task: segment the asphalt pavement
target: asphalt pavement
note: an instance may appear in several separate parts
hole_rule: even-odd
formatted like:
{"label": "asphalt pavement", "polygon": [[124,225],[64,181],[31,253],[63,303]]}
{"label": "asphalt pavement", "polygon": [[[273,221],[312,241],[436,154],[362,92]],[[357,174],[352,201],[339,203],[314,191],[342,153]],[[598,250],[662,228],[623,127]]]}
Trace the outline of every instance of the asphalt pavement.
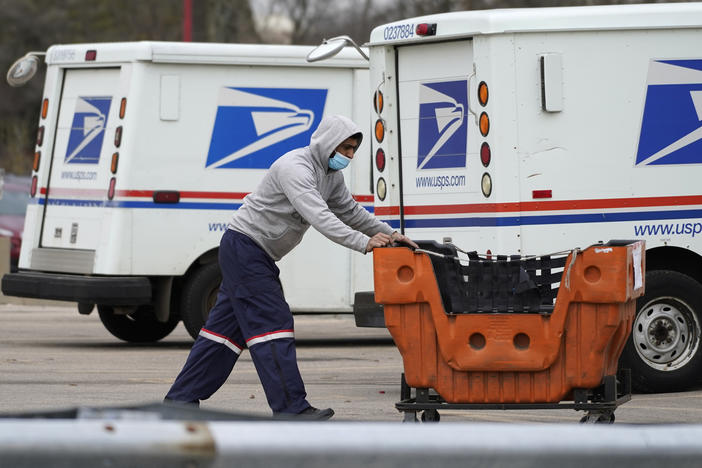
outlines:
{"label": "asphalt pavement", "polygon": [[[142,345],[129,344],[114,338],[102,325],[96,313],[80,317],[74,305],[24,301],[0,305],[0,413],[28,413],[82,407],[114,407],[160,402],[187,357],[192,341],[182,325],[161,342]],[[295,318],[299,368],[305,381],[309,402],[318,407],[333,407],[338,421],[402,421],[402,416],[393,406],[400,398],[401,357],[385,329],[356,328],[351,315],[299,315]],[[678,393],[636,395],[616,411],[616,424],[666,424],[702,422],[702,388]],[[227,382],[213,397],[202,404],[204,409],[268,416],[270,411],[248,352],[244,352]],[[511,411],[493,410],[441,411],[441,422],[577,423],[583,413],[560,409]]]}

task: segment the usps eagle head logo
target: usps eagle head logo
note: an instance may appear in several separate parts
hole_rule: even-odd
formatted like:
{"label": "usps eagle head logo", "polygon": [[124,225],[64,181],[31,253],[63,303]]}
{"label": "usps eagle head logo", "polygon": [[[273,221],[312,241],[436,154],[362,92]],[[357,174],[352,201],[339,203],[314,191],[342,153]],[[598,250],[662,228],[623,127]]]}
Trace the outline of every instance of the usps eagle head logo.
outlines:
{"label": "usps eagle head logo", "polygon": [[467,80],[419,83],[419,113],[417,169],[459,168],[466,167],[467,123]]}
{"label": "usps eagle head logo", "polygon": [[292,149],[308,145],[312,134],[319,124],[323,114],[327,93],[327,89],[251,88],[222,87],[218,97],[218,106],[205,167],[214,169],[227,168],[267,169],[276,159]]}
{"label": "usps eagle head logo", "polygon": [[99,162],[112,97],[78,97],[77,99],[64,162],[71,164],[95,164]]}
{"label": "usps eagle head logo", "polygon": [[702,164],[702,59],[690,59],[688,60],[651,60],[649,64],[646,95],[636,158],[636,166],[657,165]]}

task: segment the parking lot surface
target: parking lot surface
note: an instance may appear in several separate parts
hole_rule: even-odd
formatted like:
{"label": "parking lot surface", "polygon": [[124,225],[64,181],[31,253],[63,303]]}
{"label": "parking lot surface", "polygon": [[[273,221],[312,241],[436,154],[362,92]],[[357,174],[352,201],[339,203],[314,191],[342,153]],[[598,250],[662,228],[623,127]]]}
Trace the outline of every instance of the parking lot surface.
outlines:
{"label": "parking lot surface", "polygon": [[[161,401],[185,360],[193,342],[181,324],[170,336],[158,343],[137,345],[119,341],[105,330],[96,313],[80,317],[75,307],[36,302],[28,304],[0,304],[0,413],[27,413],[79,407],[104,407],[146,404]],[[295,319],[299,368],[305,381],[309,401],[316,407],[333,407],[336,413],[335,420],[358,421],[402,421],[402,416],[393,406],[400,398],[401,357],[385,329],[356,328],[351,315],[297,315]],[[702,423],[702,389],[679,393],[634,395],[631,401],[616,410],[616,422],[633,424]],[[201,405],[207,409],[269,416],[270,411],[249,354],[244,352],[227,383],[210,399]],[[552,422],[576,423],[584,413],[568,410],[469,410],[471,411],[441,411],[441,421],[483,422],[546,423]]]}

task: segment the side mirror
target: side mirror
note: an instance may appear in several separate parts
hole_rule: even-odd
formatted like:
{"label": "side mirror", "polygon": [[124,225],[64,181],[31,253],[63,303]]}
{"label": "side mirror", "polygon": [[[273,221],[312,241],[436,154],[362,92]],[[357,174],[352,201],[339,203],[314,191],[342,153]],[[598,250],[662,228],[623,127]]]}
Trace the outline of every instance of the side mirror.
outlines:
{"label": "side mirror", "polygon": [[13,87],[20,87],[27,83],[37,72],[39,64],[39,55],[45,55],[45,52],[29,52],[26,55],[14,62],[7,72],[6,79],[9,85]]}
{"label": "side mirror", "polygon": [[306,60],[309,62],[313,62],[327,59],[332,57],[339,53],[345,46],[350,45],[354,47],[367,61],[369,58],[357,44],[348,36],[339,36],[326,40],[326,39],[318,46],[308,53]]}

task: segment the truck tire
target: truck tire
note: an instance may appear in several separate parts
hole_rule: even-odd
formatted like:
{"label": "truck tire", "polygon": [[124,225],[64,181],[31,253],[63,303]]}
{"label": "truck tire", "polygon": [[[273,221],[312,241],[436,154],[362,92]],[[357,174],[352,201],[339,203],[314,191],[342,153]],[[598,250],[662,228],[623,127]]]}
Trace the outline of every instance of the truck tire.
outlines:
{"label": "truck tire", "polygon": [[102,305],[98,305],[98,310],[99,316],[104,326],[114,336],[124,341],[135,343],[155,342],[169,335],[177,325],[180,319],[176,318],[171,318],[166,322],[162,322],[158,321],[154,313],[152,306],[146,305],[139,306],[133,313],[127,314],[116,314],[112,306]]}
{"label": "truck tire", "polygon": [[205,323],[210,310],[214,306],[221,281],[221,274],[218,263],[214,262],[201,266],[190,274],[185,283],[181,293],[180,312],[185,327],[189,334],[195,339]]}
{"label": "truck tire", "polygon": [[702,285],[687,275],[674,271],[661,270],[646,272],[645,295],[637,300],[637,313],[632,328],[632,332],[622,353],[619,364],[621,368],[630,368],[632,375],[632,388],[642,392],[667,392],[684,390],[697,383],[702,376],[702,345],[700,347],[702,315]]}

